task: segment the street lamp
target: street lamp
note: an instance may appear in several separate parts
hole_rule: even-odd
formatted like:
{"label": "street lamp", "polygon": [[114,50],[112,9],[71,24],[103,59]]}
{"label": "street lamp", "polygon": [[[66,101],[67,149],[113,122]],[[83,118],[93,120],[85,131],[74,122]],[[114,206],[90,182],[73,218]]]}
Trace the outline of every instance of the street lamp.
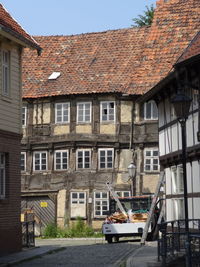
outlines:
{"label": "street lamp", "polygon": [[130,177],[132,181],[132,197],[134,194],[134,186],[135,182],[134,179],[136,175],[136,167],[134,163],[135,162],[131,162],[128,167],[129,178]]}
{"label": "street lamp", "polygon": [[182,140],[182,158],[183,174],[184,194],[184,200],[185,220],[186,244],[185,243],[186,248],[186,266],[192,266],[191,263],[191,256],[190,241],[189,231],[188,210],[188,200],[187,183],[186,162],[187,155],[186,152],[186,146],[187,148],[186,139],[186,121],[188,117],[190,108],[190,106],[192,99],[184,94],[184,93],[179,87],[177,94],[171,99],[171,103],[173,104],[177,118],[181,126]]}

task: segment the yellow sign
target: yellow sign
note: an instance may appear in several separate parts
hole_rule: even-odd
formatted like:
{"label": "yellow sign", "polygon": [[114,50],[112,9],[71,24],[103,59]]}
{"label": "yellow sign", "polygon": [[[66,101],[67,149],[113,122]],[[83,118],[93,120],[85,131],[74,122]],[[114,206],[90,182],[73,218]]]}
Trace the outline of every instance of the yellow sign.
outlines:
{"label": "yellow sign", "polygon": [[48,203],[46,202],[40,202],[40,206],[43,207],[47,207],[48,205]]}
{"label": "yellow sign", "polygon": [[25,217],[24,214],[21,214],[21,222],[24,222],[25,221]]}

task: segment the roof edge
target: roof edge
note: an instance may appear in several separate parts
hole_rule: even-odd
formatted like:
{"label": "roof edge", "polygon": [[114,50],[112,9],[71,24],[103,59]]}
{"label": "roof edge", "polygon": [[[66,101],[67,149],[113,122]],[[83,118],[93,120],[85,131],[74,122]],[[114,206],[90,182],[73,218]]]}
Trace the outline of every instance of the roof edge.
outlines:
{"label": "roof edge", "polygon": [[36,42],[32,42],[26,38],[22,36],[22,35],[11,29],[6,27],[1,24],[0,25],[0,30],[14,37],[16,42],[18,42],[17,39],[21,41],[21,42],[24,43],[25,48],[27,46],[29,47],[37,50],[39,56],[41,53],[42,49]]}

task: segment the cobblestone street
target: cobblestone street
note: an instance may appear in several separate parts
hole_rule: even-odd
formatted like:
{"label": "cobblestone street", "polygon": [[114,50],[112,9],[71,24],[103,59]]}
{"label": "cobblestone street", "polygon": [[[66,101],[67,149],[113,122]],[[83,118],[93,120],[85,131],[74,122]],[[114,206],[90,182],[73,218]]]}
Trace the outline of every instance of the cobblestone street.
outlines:
{"label": "cobblestone street", "polygon": [[16,265],[15,266],[25,267],[34,266],[85,266],[89,267],[96,266],[122,266],[126,259],[139,247],[139,243],[131,242],[124,242],[109,244],[106,243],[102,240],[64,240],[40,240],[42,241],[37,241],[37,245],[44,246],[50,245],[54,246],[58,248],[60,247],[60,251],[54,252],[51,253],[38,258],[33,259]]}

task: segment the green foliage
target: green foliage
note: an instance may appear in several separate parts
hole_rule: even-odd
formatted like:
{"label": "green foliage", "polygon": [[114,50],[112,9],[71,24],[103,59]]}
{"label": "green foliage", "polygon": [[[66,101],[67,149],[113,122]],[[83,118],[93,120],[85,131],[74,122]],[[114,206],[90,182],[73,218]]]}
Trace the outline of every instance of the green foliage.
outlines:
{"label": "green foliage", "polygon": [[85,223],[82,218],[78,217],[77,217],[76,221],[73,223],[71,227],[67,227],[63,229],[59,227],[58,227],[54,224],[50,224],[45,228],[44,233],[44,238],[66,238],[85,237],[102,237],[102,233],[98,233],[94,232],[94,230],[86,224]]}
{"label": "green foliage", "polygon": [[49,237],[53,237],[53,238],[57,237],[57,234],[58,230],[56,224],[52,223],[48,225],[47,225],[45,229],[44,230],[44,236],[48,238]]}
{"label": "green foliage", "polygon": [[144,15],[139,15],[138,18],[136,18],[132,19],[135,24],[131,26],[134,26],[132,27],[138,26],[136,27],[150,26],[152,24],[153,20],[154,12],[155,10],[153,5],[153,3],[150,7],[146,6],[146,11],[144,11]]}

